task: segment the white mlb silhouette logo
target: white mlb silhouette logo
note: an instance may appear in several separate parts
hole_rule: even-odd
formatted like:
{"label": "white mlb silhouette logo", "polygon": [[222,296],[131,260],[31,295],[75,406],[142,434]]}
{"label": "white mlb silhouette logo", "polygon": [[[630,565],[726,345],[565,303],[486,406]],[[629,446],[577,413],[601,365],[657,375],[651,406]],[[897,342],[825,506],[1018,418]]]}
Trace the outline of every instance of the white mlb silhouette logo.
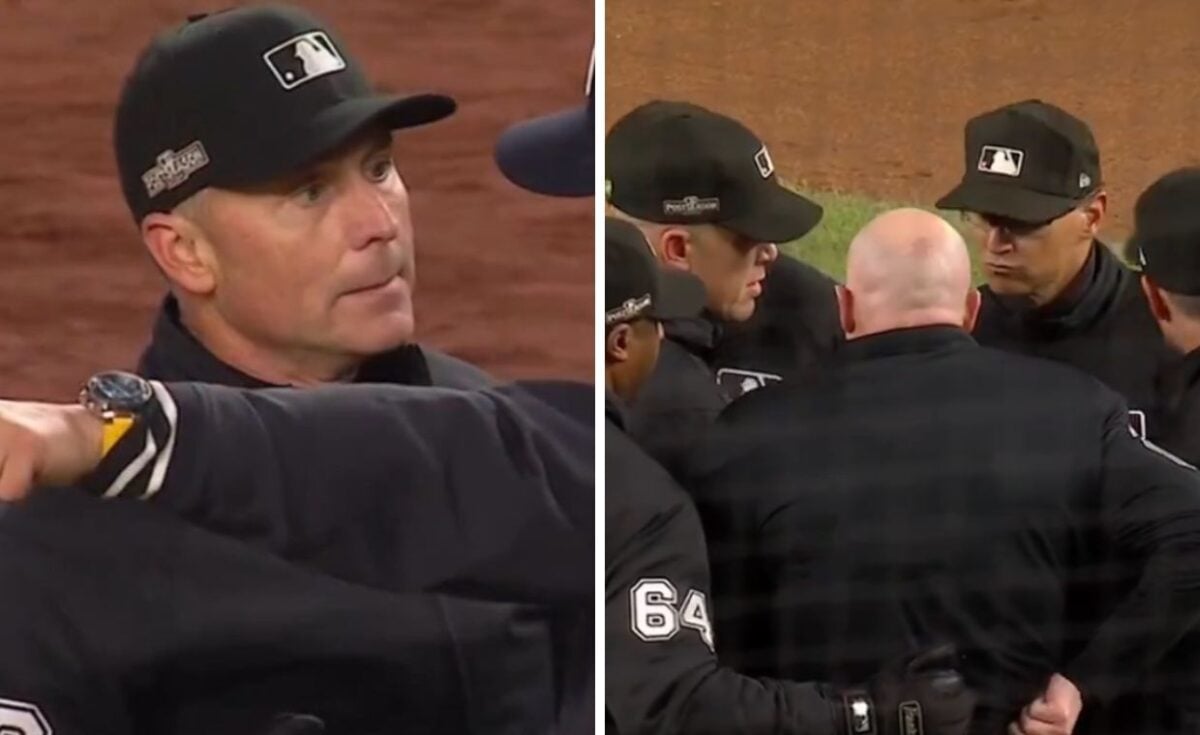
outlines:
{"label": "white mlb silhouette logo", "polygon": [[985,145],[982,149],[977,167],[979,171],[989,173],[1016,177],[1020,175],[1023,166],[1024,152],[1020,150],[1001,146]]}
{"label": "white mlb silhouette logo", "polygon": [[782,377],[778,375],[764,372],[737,368],[722,368],[717,371],[717,382],[729,393],[730,397],[735,398],[773,383],[782,381]]}
{"label": "white mlb silhouette logo", "polygon": [[290,90],[324,75],[344,70],[347,64],[326,33],[319,31],[313,31],[292,38],[272,48],[263,55],[264,60],[284,89]]}
{"label": "white mlb silhouette logo", "polygon": [[773,161],[765,145],[755,154],[755,162],[760,174],[764,179],[769,178],[775,169]]}

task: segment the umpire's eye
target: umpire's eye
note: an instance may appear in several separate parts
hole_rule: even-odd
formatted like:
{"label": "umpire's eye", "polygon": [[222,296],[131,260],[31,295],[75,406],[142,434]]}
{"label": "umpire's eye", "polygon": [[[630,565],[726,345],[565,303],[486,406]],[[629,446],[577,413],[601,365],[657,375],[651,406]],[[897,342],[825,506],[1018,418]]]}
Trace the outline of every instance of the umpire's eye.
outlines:
{"label": "umpire's eye", "polygon": [[393,161],[389,155],[388,157],[376,159],[369,163],[367,167],[367,175],[369,179],[377,183],[385,181],[395,170],[395,166]]}
{"label": "umpire's eye", "polygon": [[293,192],[292,197],[301,204],[307,206],[319,203],[330,189],[330,185],[326,182],[321,180],[312,180],[299,187]]}

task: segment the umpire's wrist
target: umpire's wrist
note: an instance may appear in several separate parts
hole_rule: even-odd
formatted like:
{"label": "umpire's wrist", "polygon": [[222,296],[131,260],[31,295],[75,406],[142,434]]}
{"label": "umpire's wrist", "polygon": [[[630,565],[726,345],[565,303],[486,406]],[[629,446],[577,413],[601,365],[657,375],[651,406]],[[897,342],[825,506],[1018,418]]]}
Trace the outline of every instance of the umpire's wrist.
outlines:
{"label": "umpire's wrist", "polygon": [[[174,446],[178,415],[174,400],[169,392],[160,382],[150,381],[155,393],[135,418],[131,426],[98,462],[94,469],[80,484],[89,494],[106,498],[131,497],[137,499],[146,499],[158,492],[165,480],[166,471]],[[94,445],[99,455],[103,441],[103,429],[101,425],[101,437]]]}
{"label": "umpire's wrist", "polygon": [[74,437],[74,441],[81,450],[81,457],[85,457],[85,464],[88,471],[94,471],[103,458],[104,430],[103,420],[81,405],[73,404],[64,407],[66,421]]}

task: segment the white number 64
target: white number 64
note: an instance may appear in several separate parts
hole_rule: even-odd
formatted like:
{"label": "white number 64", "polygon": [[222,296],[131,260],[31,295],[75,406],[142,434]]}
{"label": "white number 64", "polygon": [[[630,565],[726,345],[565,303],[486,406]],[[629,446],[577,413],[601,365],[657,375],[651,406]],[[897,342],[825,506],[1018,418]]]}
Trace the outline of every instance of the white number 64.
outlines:
{"label": "white number 64", "polygon": [[696,630],[710,650],[714,650],[713,633],[705,594],[695,589],[689,590],[681,605],[676,608],[679,597],[677,589],[669,580],[662,578],[646,578],[638,581],[630,590],[631,615],[631,626],[634,633],[645,642],[665,641],[674,637],[682,627]]}

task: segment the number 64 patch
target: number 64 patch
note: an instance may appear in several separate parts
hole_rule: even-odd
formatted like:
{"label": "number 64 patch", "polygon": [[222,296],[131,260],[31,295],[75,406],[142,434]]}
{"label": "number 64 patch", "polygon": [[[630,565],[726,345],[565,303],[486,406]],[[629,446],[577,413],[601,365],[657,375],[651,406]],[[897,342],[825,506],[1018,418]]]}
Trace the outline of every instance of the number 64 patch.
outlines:
{"label": "number 64 patch", "polygon": [[664,578],[643,578],[630,588],[631,626],[633,633],[644,641],[653,642],[671,640],[683,628],[695,629],[710,650],[714,650],[714,637],[705,593],[695,589],[690,589],[679,605],[679,592],[672,582]]}

